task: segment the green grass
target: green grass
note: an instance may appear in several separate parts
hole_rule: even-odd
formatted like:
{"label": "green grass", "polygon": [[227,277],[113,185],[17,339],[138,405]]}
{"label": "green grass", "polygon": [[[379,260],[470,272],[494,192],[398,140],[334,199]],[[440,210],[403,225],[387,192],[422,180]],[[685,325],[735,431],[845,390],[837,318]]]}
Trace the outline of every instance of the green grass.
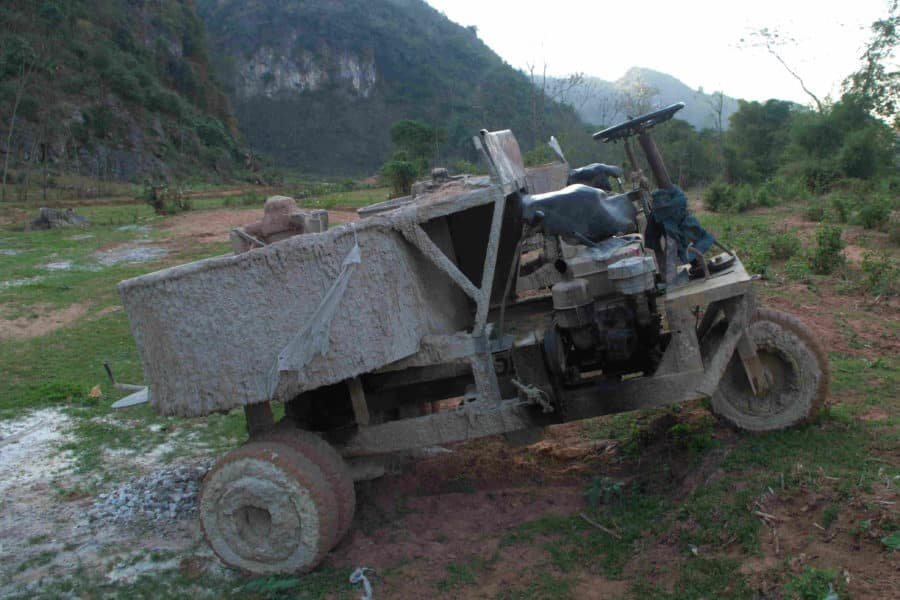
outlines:
{"label": "green grass", "polygon": [[784,587],[785,598],[792,600],[823,600],[831,591],[839,598],[847,597],[837,573],[831,569],[822,569],[806,566],[800,574],[793,577]]}
{"label": "green grass", "polygon": [[338,593],[340,598],[359,596],[359,588],[354,589],[349,582],[345,571],[323,567],[314,572],[301,577],[279,576],[269,576],[242,580],[236,576],[214,577],[195,577],[178,568],[139,575],[133,582],[111,582],[94,571],[79,566],[68,577],[45,580],[36,590],[10,596],[10,598],[52,598],[71,597],[104,598],[116,600],[171,598],[192,598],[258,600],[320,600],[334,597]]}
{"label": "green grass", "polygon": [[609,578],[621,578],[624,564],[640,550],[639,539],[658,531],[659,518],[669,507],[662,497],[636,490],[632,490],[619,501],[607,506],[600,506],[587,512],[591,519],[616,533],[617,538],[604,531],[597,529],[579,516],[546,516],[523,524],[507,533],[501,541],[501,546],[520,544],[539,544],[547,552],[551,564],[564,573],[583,568],[599,572]]}
{"label": "green grass", "polygon": [[678,581],[670,589],[657,585],[652,585],[643,581],[636,584],[630,590],[630,597],[642,600],[705,600],[713,598],[748,599],[757,597],[748,585],[745,579],[738,571],[738,563],[734,560],[693,558],[680,569]]}
{"label": "green grass", "polygon": [[388,200],[388,188],[366,188],[358,190],[330,192],[299,199],[298,204],[305,208],[342,209],[348,209],[352,210]]}
{"label": "green grass", "polygon": [[[896,357],[877,355],[869,339],[853,328],[861,319],[881,317],[854,303],[834,321],[851,352],[830,354],[832,405],[813,422],[784,432],[723,438],[715,422],[670,408],[675,424],[656,432],[651,425],[666,411],[641,411],[585,421],[581,433],[587,439],[617,439],[621,452],[586,485],[589,518],[616,533],[621,540],[592,526],[577,515],[543,516],[510,529],[501,537],[497,556],[469,556],[432,575],[436,596],[473,595],[507,547],[530,544],[545,553],[544,563],[522,575],[521,583],[501,592],[496,598],[569,598],[583,574],[630,580],[629,594],[636,598],[753,598],[749,583],[737,571],[741,559],[758,555],[769,533],[749,508],[772,490],[781,496],[808,490],[828,496],[814,519],[832,532],[843,528],[847,504],[883,488],[896,489],[900,468],[879,456],[895,452],[900,440],[896,395],[900,370]],[[163,457],[220,454],[246,438],[242,411],[196,419],[159,417],[147,406],[112,413],[108,405],[124,394],[108,385],[102,364],[109,359],[120,381],[139,382],[143,374],[124,312],[103,310],[118,305],[117,281],[168,265],[227,252],[227,244],[193,245],[160,261],[90,270],[94,251],[143,236],[155,244],[163,241],[162,219],[143,204],[108,204],[78,209],[94,221],[89,228],[24,233],[12,227],[0,228],[0,249],[17,249],[17,255],[0,255],[0,281],[43,277],[30,285],[0,288],[0,317],[17,318],[82,302],[88,310],[77,322],[42,337],[0,344],[0,419],[12,418],[32,408],[59,407],[73,420],[66,445],[78,474],[92,475],[67,490],[58,485],[52,491],[65,499],[93,493],[100,485],[131,475],[108,459],[111,452],[135,457],[163,449]],[[203,597],[284,598],[356,597],[360,593],[346,582],[347,571],[325,568],[303,577],[271,577],[248,580],[224,577],[193,578],[178,569],[139,578],[133,585],[115,584],[83,569],[47,583],[38,596],[128,597],[191,596]],[[779,277],[804,252],[777,230],[777,222],[791,211],[781,206],[761,215],[705,215],[703,221],[752,264],[763,266],[772,280],[756,287],[761,300],[784,293]],[[826,568],[789,576],[779,566],[774,575],[785,597],[804,598],[837,583]],[[675,548],[673,583],[653,585],[640,576],[646,551],[661,540]],[[384,200],[385,190],[367,189],[306,195],[305,206],[352,208]],[[261,197],[210,197],[193,200],[195,210],[227,205],[259,211]],[[700,463],[717,475],[683,491],[673,472],[674,460],[690,473]],[[838,274],[826,277],[807,275],[813,287],[791,288],[793,302],[814,305],[818,300],[817,284],[837,281]],[[463,476],[449,482],[447,491],[474,491],[477,484]],[[900,335],[897,319],[882,320],[884,340]],[[46,263],[72,259],[70,271],[47,271]],[[896,544],[896,522],[881,527],[884,539]],[[888,417],[870,422],[859,419],[876,407]],[[34,567],[52,561],[50,553],[34,557]],[[103,398],[89,398],[88,391],[99,383]],[[397,515],[407,512],[403,495],[397,498]],[[149,231],[119,230],[125,225],[149,226]],[[863,236],[855,245],[879,244]],[[35,546],[47,541],[37,536],[28,542]],[[93,234],[92,239],[72,240],[79,234]],[[852,524],[864,539],[865,526]],[[304,190],[326,189],[299,183]]]}
{"label": "green grass", "polygon": [[574,599],[575,578],[571,576],[560,576],[548,573],[546,569],[540,569],[533,578],[528,578],[526,573],[521,573],[528,583],[506,590],[495,596],[495,600],[541,600],[548,599],[561,600]]}

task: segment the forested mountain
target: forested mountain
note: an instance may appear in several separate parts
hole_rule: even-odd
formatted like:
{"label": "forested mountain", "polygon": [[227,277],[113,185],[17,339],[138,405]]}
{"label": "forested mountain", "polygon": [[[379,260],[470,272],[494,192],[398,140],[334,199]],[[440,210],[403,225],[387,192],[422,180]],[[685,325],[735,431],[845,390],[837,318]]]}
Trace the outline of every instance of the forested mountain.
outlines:
{"label": "forested mountain", "polygon": [[702,90],[694,90],[673,76],[649,69],[633,67],[622,77],[614,82],[594,77],[585,77],[583,83],[569,91],[566,99],[573,104],[584,121],[597,126],[607,126],[625,119],[628,113],[635,117],[638,111],[651,107],[665,106],[678,102],[685,102],[686,106],[676,117],[689,123],[697,130],[718,128],[720,117],[723,129],[728,127],[730,116],[738,111],[738,100],[718,92],[706,93]]}
{"label": "forested mountain", "polygon": [[475,30],[457,25],[421,0],[197,0],[200,13],[208,26],[215,64],[232,101],[240,127],[248,142],[278,163],[322,173],[370,173],[391,156],[390,126],[400,119],[419,119],[436,128],[436,160],[443,163],[458,158],[474,159],[470,137],[481,128],[512,128],[526,151],[536,140],[575,131],[584,136],[581,124],[573,109],[546,99],[535,90],[527,76],[509,66],[479,39]]}
{"label": "forested mountain", "polygon": [[79,173],[95,179],[135,180],[181,176],[201,170],[225,169],[241,158],[235,139],[236,127],[228,100],[210,76],[205,27],[197,17],[193,0],[143,1],[139,0],[5,0],[0,7],[0,129],[5,166],[10,181],[22,182],[37,172]]}

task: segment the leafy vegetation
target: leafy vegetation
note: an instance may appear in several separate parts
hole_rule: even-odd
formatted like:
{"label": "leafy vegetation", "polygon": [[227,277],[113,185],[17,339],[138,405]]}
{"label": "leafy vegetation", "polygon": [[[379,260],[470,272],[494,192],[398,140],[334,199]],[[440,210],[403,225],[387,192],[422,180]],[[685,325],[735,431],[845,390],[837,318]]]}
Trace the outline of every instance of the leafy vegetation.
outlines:
{"label": "leafy vegetation", "polygon": [[[393,155],[390,127],[400,121],[419,121],[437,126],[441,135],[436,146],[431,138],[426,155],[431,166],[450,166],[460,159],[479,162],[470,138],[480,129],[513,129],[526,152],[555,134],[566,148],[568,139],[580,138],[592,150],[589,133],[572,108],[544,96],[527,75],[510,67],[479,38],[476,30],[458,25],[422,1],[360,0],[324,4],[310,0],[283,2],[279,0],[201,0],[197,6],[209,29],[217,69],[232,98],[240,125],[250,144],[273,157],[278,163],[326,174],[370,174]],[[273,57],[293,57],[323,78],[322,84],[292,89],[277,85],[277,78],[261,78],[257,88],[248,89],[241,81],[248,57],[273,56],[264,63],[269,72],[286,68]],[[337,56],[345,56],[359,65],[360,78],[342,77]],[[374,63],[373,81],[366,80],[367,65]],[[588,162],[591,155],[585,154],[576,160]]]}
{"label": "leafy vegetation", "polygon": [[27,188],[39,183],[44,198],[56,174],[77,174],[99,180],[134,180],[144,176],[163,178],[234,168],[240,156],[236,130],[228,101],[209,74],[206,34],[191,2],[136,3],[45,0],[37,2],[5,2],[0,17],[5,26],[0,34],[0,116],[5,122],[11,150],[3,172],[4,192],[11,181]]}

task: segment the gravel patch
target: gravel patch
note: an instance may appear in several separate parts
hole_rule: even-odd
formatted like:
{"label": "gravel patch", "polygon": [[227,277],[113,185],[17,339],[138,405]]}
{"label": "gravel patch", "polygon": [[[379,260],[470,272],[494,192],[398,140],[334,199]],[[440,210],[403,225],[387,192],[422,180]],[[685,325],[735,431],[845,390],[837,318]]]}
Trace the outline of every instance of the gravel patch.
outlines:
{"label": "gravel patch", "polygon": [[41,276],[31,277],[4,281],[0,281],[0,289],[5,289],[26,286],[43,281],[47,277]]}
{"label": "gravel patch", "polygon": [[106,521],[125,525],[178,519],[195,515],[198,494],[201,481],[212,465],[211,461],[197,466],[168,466],[144,476],[136,476],[111,491],[99,494],[87,515],[90,522]]}
{"label": "gravel patch", "polygon": [[148,225],[125,225],[117,228],[117,231],[128,232],[150,233],[151,227]]}
{"label": "gravel patch", "polygon": [[126,244],[111,250],[95,253],[95,257],[102,265],[109,266],[121,263],[148,262],[167,256],[168,252],[165,248],[157,246],[139,246],[135,244]]}
{"label": "gravel patch", "polygon": [[53,262],[45,264],[45,269],[52,271],[63,271],[70,270],[73,265],[73,261],[69,260],[65,260],[61,261]]}
{"label": "gravel patch", "polygon": [[64,438],[64,432],[71,419],[58,409],[43,409],[14,420],[0,422],[0,498],[12,500],[17,500],[16,495],[30,489],[35,484],[45,482],[51,477],[67,469],[70,465],[71,459],[67,455],[54,451],[56,447]]}

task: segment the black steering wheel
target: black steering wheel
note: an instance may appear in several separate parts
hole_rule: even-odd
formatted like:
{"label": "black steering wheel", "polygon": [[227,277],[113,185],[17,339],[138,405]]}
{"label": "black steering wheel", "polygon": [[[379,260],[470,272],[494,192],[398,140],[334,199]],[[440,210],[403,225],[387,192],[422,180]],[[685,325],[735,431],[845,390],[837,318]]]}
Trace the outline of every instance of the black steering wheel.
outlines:
{"label": "black steering wheel", "polygon": [[675,113],[685,107],[683,101],[658,110],[624,122],[593,134],[593,139],[605,142],[615,141],[635,135],[640,134],[649,129],[672,118]]}

